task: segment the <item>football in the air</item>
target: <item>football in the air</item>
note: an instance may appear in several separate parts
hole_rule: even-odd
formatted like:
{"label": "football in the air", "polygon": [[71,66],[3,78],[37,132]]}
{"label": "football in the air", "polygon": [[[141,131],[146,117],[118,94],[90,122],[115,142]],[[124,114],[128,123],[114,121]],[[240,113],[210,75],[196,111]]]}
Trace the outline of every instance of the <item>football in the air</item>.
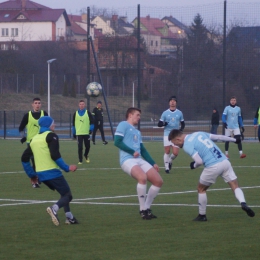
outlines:
{"label": "football in the air", "polygon": [[98,97],[102,92],[102,87],[99,83],[95,82],[92,82],[88,84],[86,88],[86,91],[89,96],[94,97]]}

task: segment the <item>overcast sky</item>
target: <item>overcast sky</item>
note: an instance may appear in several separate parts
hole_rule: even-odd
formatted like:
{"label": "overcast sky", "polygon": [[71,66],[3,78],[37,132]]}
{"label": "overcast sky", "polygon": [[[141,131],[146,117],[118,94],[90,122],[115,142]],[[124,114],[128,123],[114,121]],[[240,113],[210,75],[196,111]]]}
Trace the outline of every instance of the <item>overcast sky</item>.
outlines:
{"label": "overcast sky", "polygon": [[[179,1],[169,0],[131,0],[127,1],[117,0],[96,0],[92,1],[86,0],[35,0],[33,1],[51,8],[65,8],[68,13],[76,14],[80,9],[93,6],[99,7],[114,8],[121,7],[136,6],[139,4],[142,6],[152,7],[153,6],[165,7],[170,6],[192,6],[205,5],[219,3],[224,3],[224,0],[183,0]],[[247,0],[227,0],[227,2],[238,3],[245,3],[249,1],[252,2],[260,2],[260,0],[251,0],[253,1]]]}

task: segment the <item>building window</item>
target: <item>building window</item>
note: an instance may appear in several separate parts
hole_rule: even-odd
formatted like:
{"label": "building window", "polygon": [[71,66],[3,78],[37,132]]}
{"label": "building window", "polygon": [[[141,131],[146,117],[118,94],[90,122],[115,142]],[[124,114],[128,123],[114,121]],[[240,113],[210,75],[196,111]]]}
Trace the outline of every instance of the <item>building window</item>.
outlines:
{"label": "building window", "polygon": [[1,50],[8,50],[9,48],[10,47],[6,44],[1,44]]}
{"label": "building window", "polygon": [[8,28],[2,28],[2,36],[4,37],[9,35],[9,31]]}
{"label": "building window", "polygon": [[153,46],[153,41],[151,41],[151,46]]}
{"label": "building window", "polygon": [[13,50],[18,50],[18,46],[15,44],[11,44],[10,49]]}
{"label": "building window", "polygon": [[17,37],[18,35],[18,28],[11,28],[11,36],[13,37]]}
{"label": "building window", "polygon": [[156,43],[156,48],[158,45],[158,41],[154,42]]}

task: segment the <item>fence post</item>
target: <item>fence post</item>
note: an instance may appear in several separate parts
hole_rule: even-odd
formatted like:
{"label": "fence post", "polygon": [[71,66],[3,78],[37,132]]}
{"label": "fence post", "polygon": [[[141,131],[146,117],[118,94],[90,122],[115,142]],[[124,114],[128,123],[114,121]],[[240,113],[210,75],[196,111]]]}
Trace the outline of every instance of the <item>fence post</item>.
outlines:
{"label": "fence post", "polygon": [[6,112],[4,109],[4,139],[6,139]]}
{"label": "fence post", "polygon": [[72,138],[71,127],[72,129],[71,120],[71,113],[69,116],[69,134],[70,138]]}

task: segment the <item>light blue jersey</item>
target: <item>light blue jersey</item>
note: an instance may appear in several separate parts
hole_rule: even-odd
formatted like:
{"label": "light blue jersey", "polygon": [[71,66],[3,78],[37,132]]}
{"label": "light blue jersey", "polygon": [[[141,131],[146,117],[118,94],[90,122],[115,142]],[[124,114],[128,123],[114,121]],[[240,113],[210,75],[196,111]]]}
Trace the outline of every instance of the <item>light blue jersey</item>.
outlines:
{"label": "light blue jersey", "polygon": [[240,107],[237,106],[233,107],[229,105],[225,107],[223,114],[226,118],[226,121],[228,129],[235,129],[239,128],[239,117],[241,120],[242,123],[241,112],[241,111]]}
{"label": "light blue jersey", "polygon": [[185,152],[189,154],[191,157],[197,153],[198,153],[202,160],[205,167],[208,167],[218,163],[224,160],[227,160],[226,156],[222,153],[218,146],[210,139],[210,134],[203,132],[196,132],[194,133],[186,136],[184,142],[183,148]]}
{"label": "light blue jersey", "polygon": [[[133,150],[139,152],[137,153],[141,154],[141,150],[140,145],[142,143],[142,139],[140,131],[126,121],[121,121],[117,127],[115,134],[116,135],[124,137],[123,139],[123,143]],[[130,159],[134,158],[133,155],[130,154],[120,149],[119,150],[120,160],[120,164],[121,166],[125,160],[132,158]]]}
{"label": "light blue jersey", "polygon": [[180,122],[184,121],[183,115],[181,111],[177,109],[173,112],[169,109],[167,109],[167,110],[163,112],[161,116],[160,121],[167,122],[168,124],[168,125],[164,127],[164,136],[168,136],[171,131],[171,130],[175,129],[179,129],[180,127]]}

